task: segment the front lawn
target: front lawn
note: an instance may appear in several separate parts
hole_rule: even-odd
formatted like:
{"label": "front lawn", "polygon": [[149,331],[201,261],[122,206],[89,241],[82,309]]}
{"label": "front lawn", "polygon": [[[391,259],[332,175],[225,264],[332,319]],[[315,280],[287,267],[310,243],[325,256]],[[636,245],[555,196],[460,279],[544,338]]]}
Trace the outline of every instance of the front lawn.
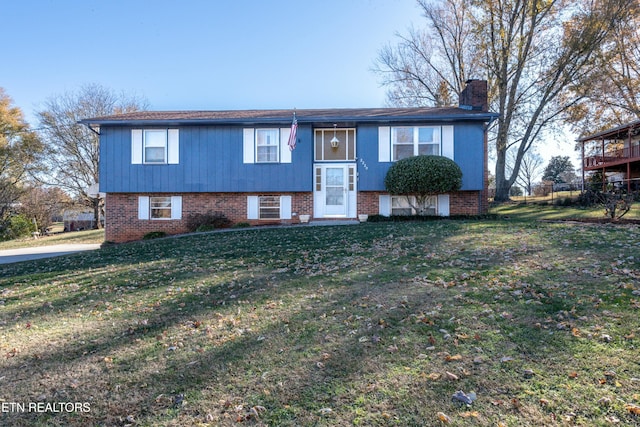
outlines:
{"label": "front lawn", "polygon": [[[2,266],[0,278],[0,425],[48,426],[53,425],[216,426],[220,425],[321,426],[349,425],[464,426],[636,425],[640,423],[640,226],[498,220],[363,224],[348,226],[272,228],[205,234],[111,246],[89,253]],[[451,400],[457,390],[478,398],[469,405]]]}

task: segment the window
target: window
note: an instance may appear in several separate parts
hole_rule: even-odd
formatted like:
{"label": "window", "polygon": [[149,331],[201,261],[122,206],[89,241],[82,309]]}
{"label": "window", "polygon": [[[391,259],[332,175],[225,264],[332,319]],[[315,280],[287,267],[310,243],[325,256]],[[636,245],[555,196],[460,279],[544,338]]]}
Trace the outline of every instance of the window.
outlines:
{"label": "window", "polygon": [[170,220],[181,219],[182,213],[182,196],[140,196],[138,199],[138,219],[145,220]]}
{"label": "window", "polygon": [[426,199],[425,203],[420,212],[416,212],[414,206],[420,208],[417,204],[414,196],[391,196],[391,215],[407,216],[419,214],[422,215],[436,215],[437,211],[437,197],[433,196]]}
{"label": "window", "polygon": [[405,158],[417,155],[440,155],[440,127],[395,127],[391,129],[392,157],[392,161],[396,161]]}
{"label": "window", "polygon": [[179,129],[132,129],[132,147],[131,156],[132,164],[179,164]]}
{"label": "window", "polygon": [[150,209],[150,219],[171,219],[171,197],[150,197],[149,201]]}
{"label": "window", "polygon": [[[315,161],[336,161],[355,160],[356,130],[352,128],[348,129],[338,129],[331,128],[327,129],[315,129]],[[335,136],[338,140],[337,144],[332,145],[331,142]]]}
{"label": "window", "polygon": [[292,153],[288,145],[291,129],[289,128],[264,128],[260,129],[250,128],[244,128],[242,133],[243,145],[243,164],[270,163],[292,163]]}
{"label": "window", "polygon": [[167,135],[165,130],[145,130],[143,138],[144,148],[144,163],[165,163],[166,155]]}
{"label": "window", "polygon": [[279,148],[280,144],[279,139],[279,129],[256,129],[256,159],[257,163],[268,162],[274,163],[279,161]]}
{"label": "window", "polygon": [[258,200],[259,202],[259,219],[280,219],[280,196],[259,196]]}
{"label": "window", "polygon": [[261,220],[288,220],[292,218],[292,210],[291,212],[292,198],[290,195],[263,195],[259,196],[247,196],[247,219],[254,220],[260,219]]}

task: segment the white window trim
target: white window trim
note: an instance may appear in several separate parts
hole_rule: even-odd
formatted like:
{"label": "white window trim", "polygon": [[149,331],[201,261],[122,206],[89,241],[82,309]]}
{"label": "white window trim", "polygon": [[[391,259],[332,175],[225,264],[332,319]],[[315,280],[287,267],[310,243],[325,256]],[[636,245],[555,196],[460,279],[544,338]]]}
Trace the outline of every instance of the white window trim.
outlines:
{"label": "white window trim", "polygon": [[[161,128],[146,128],[144,129],[132,129],[131,134],[131,164],[157,165],[179,164],[179,129]],[[146,151],[145,149],[146,145],[146,131],[165,131],[164,150],[164,162],[147,162],[145,157]]]}
{"label": "white window trim", "polygon": [[[396,129],[405,128],[412,128],[413,132],[413,140],[412,144],[413,148],[413,156],[419,155],[419,148],[420,144],[419,137],[419,132],[420,128],[430,128],[434,129],[434,135],[437,135],[437,142],[432,143],[430,144],[438,146],[438,155],[443,155],[443,131],[442,126],[418,125],[413,126],[395,126],[390,128],[389,135],[389,153],[388,153],[390,161],[395,162],[399,160],[395,158],[395,153],[394,146],[399,144],[394,144],[394,138],[396,134]],[[384,157],[386,158],[386,152],[381,149],[379,153],[380,160]],[[387,135],[381,135],[382,127],[379,130],[379,138]],[[379,142],[380,149],[383,145]],[[405,146],[410,144],[401,144]]]}
{"label": "white window trim", "polygon": [[[243,164],[277,164],[292,163],[292,153],[288,145],[291,129],[289,128],[243,128]],[[258,149],[257,138],[257,132],[263,130],[274,130],[278,131],[277,141],[280,143],[277,146],[277,161],[258,161],[258,157],[257,153]]]}
{"label": "white window trim", "polygon": [[[176,220],[180,220],[182,217],[182,196],[138,196],[138,219],[141,220],[161,221]],[[151,197],[171,197],[171,213],[170,218],[151,218]]]}
{"label": "white window trim", "polygon": [[[450,216],[450,198],[449,194],[442,194],[437,196],[437,208],[436,215],[446,217]],[[391,195],[387,194],[381,194],[379,197],[379,214],[385,216],[391,216],[392,208]]]}
{"label": "white window trim", "polygon": [[280,163],[280,144],[276,143],[277,144],[262,145],[268,147],[276,147],[276,160],[259,160],[258,152],[258,148],[260,147],[258,140],[259,140],[258,136],[259,132],[269,131],[271,132],[276,131],[276,142],[280,142],[280,130],[277,128],[255,128],[255,157],[255,163],[265,164],[269,164]]}
{"label": "white window trim", "polygon": [[273,196],[277,197],[277,195],[262,195],[260,196],[247,196],[247,219],[252,220],[268,221],[283,220],[288,220],[292,218],[291,208],[292,204],[292,196],[288,195],[281,195],[279,200],[280,204],[279,209],[279,218],[260,218],[260,197],[267,196]]}

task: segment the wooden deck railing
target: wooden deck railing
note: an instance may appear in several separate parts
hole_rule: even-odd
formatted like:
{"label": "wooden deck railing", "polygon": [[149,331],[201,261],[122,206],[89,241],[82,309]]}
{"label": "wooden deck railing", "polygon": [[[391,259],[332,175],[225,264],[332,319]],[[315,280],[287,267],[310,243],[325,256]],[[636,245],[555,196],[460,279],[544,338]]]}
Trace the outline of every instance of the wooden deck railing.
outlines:
{"label": "wooden deck railing", "polygon": [[606,151],[604,155],[597,155],[585,157],[584,162],[584,168],[603,167],[613,163],[619,163],[622,161],[631,161],[640,160],[640,146],[633,146],[620,149]]}

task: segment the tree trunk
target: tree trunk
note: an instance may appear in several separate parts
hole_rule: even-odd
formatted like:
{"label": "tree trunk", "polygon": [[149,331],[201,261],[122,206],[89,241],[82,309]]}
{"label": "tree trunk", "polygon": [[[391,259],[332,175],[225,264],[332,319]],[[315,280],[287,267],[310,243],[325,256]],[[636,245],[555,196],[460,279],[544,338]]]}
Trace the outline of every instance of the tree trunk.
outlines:
{"label": "tree trunk", "polygon": [[100,201],[101,201],[100,197],[99,197],[92,199],[92,202],[94,214],[95,229],[100,229],[102,228],[101,219],[101,212]]}

